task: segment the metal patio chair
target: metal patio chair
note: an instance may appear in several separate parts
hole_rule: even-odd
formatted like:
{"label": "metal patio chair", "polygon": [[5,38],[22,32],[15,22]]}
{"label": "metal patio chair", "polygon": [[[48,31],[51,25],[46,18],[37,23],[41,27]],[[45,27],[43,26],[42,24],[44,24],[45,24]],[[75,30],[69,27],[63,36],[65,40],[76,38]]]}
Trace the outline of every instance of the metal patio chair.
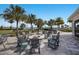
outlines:
{"label": "metal patio chair", "polygon": [[17,46],[18,44],[17,49],[17,50],[19,53],[20,54],[24,51],[29,43],[29,41],[27,37],[26,39],[26,35],[22,35],[24,36],[18,36]]}
{"label": "metal patio chair", "polygon": [[[1,35],[0,38],[0,44],[2,44],[5,50],[6,47],[4,43],[7,41],[7,37],[6,35]],[[9,42],[7,42],[7,43],[8,43]]]}
{"label": "metal patio chair", "polygon": [[59,45],[59,39],[60,33],[59,32],[55,35],[57,36],[52,36],[52,37],[48,39],[48,46],[52,48],[53,49],[57,49]]}
{"label": "metal patio chair", "polygon": [[29,54],[33,54],[31,53],[35,52],[35,49],[38,49],[38,53],[40,54],[40,43],[38,38],[34,37],[35,38],[30,39],[30,50]]}

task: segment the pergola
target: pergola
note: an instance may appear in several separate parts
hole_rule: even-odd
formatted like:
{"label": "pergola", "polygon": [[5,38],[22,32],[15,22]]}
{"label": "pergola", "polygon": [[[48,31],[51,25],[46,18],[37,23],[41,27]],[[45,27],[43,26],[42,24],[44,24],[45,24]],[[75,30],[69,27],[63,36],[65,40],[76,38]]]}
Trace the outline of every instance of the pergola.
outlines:
{"label": "pergola", "polygon": [[79,8],[77,8],[77,9],[68,19],[72,20],[72,27],[73,35],[79,37]]}

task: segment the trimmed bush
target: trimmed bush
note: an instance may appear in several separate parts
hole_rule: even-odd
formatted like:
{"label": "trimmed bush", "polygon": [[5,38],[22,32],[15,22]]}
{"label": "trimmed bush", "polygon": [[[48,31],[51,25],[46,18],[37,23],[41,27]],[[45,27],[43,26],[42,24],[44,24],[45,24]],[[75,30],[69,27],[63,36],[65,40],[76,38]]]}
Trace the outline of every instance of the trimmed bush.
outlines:
{"label": "trimmed bush", "polygon": [[66,29],[62,29],[59,31],[66,32],[72,32],[72,29],[68,28],[64,28]]}

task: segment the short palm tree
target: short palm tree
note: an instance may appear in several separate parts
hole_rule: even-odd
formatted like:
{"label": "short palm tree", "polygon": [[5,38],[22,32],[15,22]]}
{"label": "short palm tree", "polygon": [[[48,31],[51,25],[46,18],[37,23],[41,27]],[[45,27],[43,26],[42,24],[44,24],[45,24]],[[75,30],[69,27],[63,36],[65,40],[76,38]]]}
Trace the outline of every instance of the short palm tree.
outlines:
{"label": "short palm tree", "polygon": [[67,23],[68,21],[70,28],[72,24],[72,20],[68,19],[68,20]]}
{"label": "short palm tree", "polygon": [[60,26],[60,25],[64,24],[63,18],[59,17],[55,19],[57,20],[55,22],[58,27],[59,30]]}
{"label": "short palm tree", "polygon": [[69,19],[67,22],[71,23],[73,21]]}
{"label": "short palm tree", "polygon": [[26,26],[23,22],[20,26],[20,29],[23,30]]}
{"label": "short palm tree", "polygon": [[47,24],[47,21],[45,19],[44,24],[48,25]]}
{"label": "short palm tree", "polygon": [[44,24],[43,20],[39,18],[39,19],[36,20],[35,24],[37,27],[39,32],[40,29],[42,29],[42,27]]}
{"label": "short palm tree", "polygon": [[55,25],[55,20],[51,19],[47,22],[47,25],[51,27],[52,30],[52,25]]}
{"label": "short palm tree", "polygon": [[5,20],[11,20],[16,21],[16,25],[17,35],[18,38],[18,25],[19,21],[21,21],[26,20],[27,16],[25,13],[25,10],[21,7],[17,5],[10,5],[8,9],[7,7],[6,9],[3,13],[2,15]]}

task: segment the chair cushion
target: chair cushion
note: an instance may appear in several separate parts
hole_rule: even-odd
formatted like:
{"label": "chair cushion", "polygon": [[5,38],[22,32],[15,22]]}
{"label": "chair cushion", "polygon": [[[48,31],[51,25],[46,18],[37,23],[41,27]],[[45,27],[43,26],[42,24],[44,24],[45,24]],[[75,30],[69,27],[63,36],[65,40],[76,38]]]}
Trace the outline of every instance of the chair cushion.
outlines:
{"label": "chair cushion", "polygon": [[21,48],[26,48],[28,44],[26,41],[25,43],[23,43],[21,44]]}

